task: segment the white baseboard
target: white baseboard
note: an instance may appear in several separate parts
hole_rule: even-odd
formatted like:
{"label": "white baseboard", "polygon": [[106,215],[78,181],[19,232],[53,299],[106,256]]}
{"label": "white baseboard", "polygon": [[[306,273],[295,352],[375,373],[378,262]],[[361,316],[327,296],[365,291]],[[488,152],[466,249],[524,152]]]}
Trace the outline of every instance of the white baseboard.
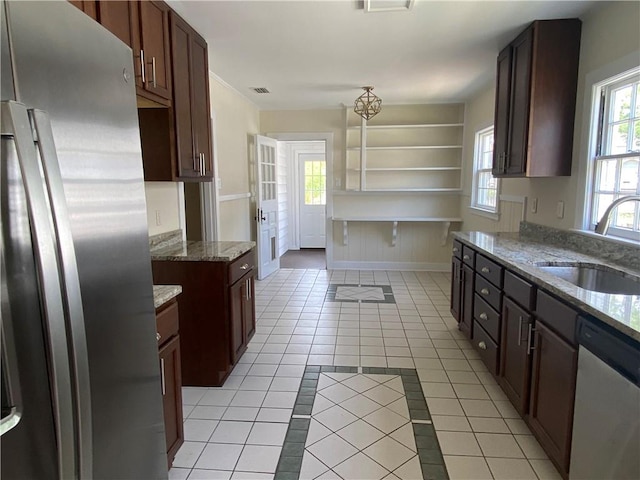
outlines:
{"label": "white baseboard", "polygon": [[451,268],[451,263],[445,263],[410,262],[379,262],[357,261],[328,261],[327,270],[378,270],[401,271],[422,271],[445,272],[449,272]]}

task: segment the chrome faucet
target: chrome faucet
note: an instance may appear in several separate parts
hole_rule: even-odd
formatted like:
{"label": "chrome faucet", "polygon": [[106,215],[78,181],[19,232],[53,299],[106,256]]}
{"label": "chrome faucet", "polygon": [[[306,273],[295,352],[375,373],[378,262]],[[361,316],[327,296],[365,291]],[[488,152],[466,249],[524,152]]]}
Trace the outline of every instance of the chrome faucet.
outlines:
{"label": "chrome faucet", "polygon": [[595,232],[602,235],[606,235],[609,228],[611,214],[614,209],[621,204],[630,201],[636,201],[640,202],[640,195],[630,195],[619,198],[611,203],[604,213],[602,217],[598,223],[595,228]]}

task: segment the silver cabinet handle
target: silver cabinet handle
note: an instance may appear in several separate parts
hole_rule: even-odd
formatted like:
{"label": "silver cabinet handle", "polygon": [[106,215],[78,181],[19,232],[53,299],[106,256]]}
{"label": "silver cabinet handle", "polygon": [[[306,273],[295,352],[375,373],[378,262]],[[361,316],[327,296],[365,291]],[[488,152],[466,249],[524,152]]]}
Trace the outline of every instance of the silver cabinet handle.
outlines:
{"label": "silver cabinet handle", "polygon": [[247,263],[243,264],[240,268],[242,270],[247,270],[249,268],[249,264]]}
{"label": "silver cabinet handle", "polygon": [[206,161],[205,154],[203,153],[200,154],[201,160],[201,166],[202,164],[201,171],[201,175],[204,176],[206,175]]}
{"label": "silver cabinet handle", "polygon": [[[74,478],[78,476],[77,449],[83,446],[77,445],[75,424],[78,419],[74,407],[76,391],[72,391],[72,376],[70,370],[65,311],[62,295],[61,274],[57,256],[55,236],[50,208],[41,176],[41,168],[34,143],[33,132],[26,107],[22,104],[12,101],[4,101],[1,107],[1,115],[2,135],[13,139],[24,187],[32,239],[36,252],[35,259],[39,282],[39,291],[42,299],[43,319],[50,359],[50,376],[52,393],[55,397],[52,405],[57,445],[58,477],[63,478]],[[83,476],[86,472],[91,478],[91,470],[87,471],[85,462],[81,467]],[[84,439],[91,445],[91,437]]]}
{"label": "silver cabinet handle", "polygon": [[164,358],[160,358],[161,372],[161,381],[162,395],[164,396],[166,395],[166,391],[165,370],[165,362]]}
{"label": "silver cabinet handle", "polygon": [[469,260],[470,258],[470,256],[468,255],[463,255],[463,260]]}
{"label": "silver cabinet handle", "polygon": [[199,163],[200,158],[199,154],[196,158],[196,156],[193,157],[193,171],[199,173],[199,169],[200,161]]}
{"label": "silver cabinet handle", "polygon": [[483,350],[486,350],[487,348],[486,343],[483,341],[481,341],[478,343],[478,347]]}
{"label": "silver cabinet handle", "polygon": [[251,284],[250,279],[247,279],[246,281],[247,299],[250,300],[252,296],[251,288]]}
{"label": "silver cabinet handle", "polygon": [[457,253],[459,250],[457,247],[453,247],[452,251],[454,252],[452,253]]}
{"label": "silver cabinet handle", "polygon": [[481,271],[484,273],[489,273],[490,271],[490,269],[486,267],[482,267]]}
{"label": "silver cabinet handle", "polygon": [[158,331],[156,334],[156,340],[159,341],[160,341],[161,337],[162,338],[160,334],[159,333]]}
{"label": "silver cabinet handle", "polygon": [[142,84],[146,83],[146,79],[145,68],[146,67],[144,59],[144,52],[141,48],[140,53],[140,58],[141,74]]}
{"label": "silver cabinet handle", "polygon": [[520,346],[521,346],[522,329],[523,323],[523,317],[521,316],[519,316],[519,322],[518,337],[518,341],[517,345]]}
{"label": "silver cabinet handle", "polygon": [[152,56],[152,63],[151,61],[152,69],[152,82],[155,89],[157,87],[156,74],[156,60],[155,56]]}
{"label": "silver cabinet handle", "polygon": [[527,353],[528,355],[532,352],[535,347],[532,343],[532,334],[534,330],[532,322],[531,324],[530,322],[528,326],[527,343]]}
{"label": "silver cabinet handle", "polygon": [[489,295],[490,291],[486,288],[482,288],[480,292],[484,295]]}
{"label": "silver cabinet handle", "polygon": [[479,315],[480,319],[487,320],[488,318],[487,314],[484,312],[483,312]]}

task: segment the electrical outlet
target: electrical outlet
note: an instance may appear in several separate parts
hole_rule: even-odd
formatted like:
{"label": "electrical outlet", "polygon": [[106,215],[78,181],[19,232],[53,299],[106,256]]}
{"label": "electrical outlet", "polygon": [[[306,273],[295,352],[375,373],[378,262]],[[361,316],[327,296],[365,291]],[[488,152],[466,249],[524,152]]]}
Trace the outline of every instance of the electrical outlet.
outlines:
{"label": "electrical outlet", "polygon": [[533,213],[537,213],[538,205],[538,198],[533,198],[531,202],[531,212]]}
{"label": "electrical outlet", "polygon": [[557,218],[562,219],[564,216],[564,202],[562,201],[558,201],[556,210],[556,214]]}
{"label": "electrical outlet", "polygon": [[161,226],[162,224],[161,218],[161,214],[160,210],[156,210],[155,213],[156,222],[156,226]]}
{"label": "electrical outlet", "polygon": [[216,178],[216,185],[217,189],[221,189],[222,187],[222,182],[221,178]]}
{"label": "electrical outlet", "polygon": [[334,187],[339,188],[341,187],[341,179],[339,178],[335,178],[334,181]]}

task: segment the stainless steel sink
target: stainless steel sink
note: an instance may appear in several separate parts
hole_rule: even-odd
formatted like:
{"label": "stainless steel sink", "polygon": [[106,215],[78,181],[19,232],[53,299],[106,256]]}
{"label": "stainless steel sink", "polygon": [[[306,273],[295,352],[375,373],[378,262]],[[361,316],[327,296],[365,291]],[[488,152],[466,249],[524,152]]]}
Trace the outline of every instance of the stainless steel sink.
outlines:
{"label": "stainless steel sink", "polygon": [[535,265],[542,270],[569,282],[581,288],[602,293],[633,295],[640,295],[640,277],[636,277],[628,276],[621,272],[601,265],[591,264],[575,264],[551,265],[542,263]]}

